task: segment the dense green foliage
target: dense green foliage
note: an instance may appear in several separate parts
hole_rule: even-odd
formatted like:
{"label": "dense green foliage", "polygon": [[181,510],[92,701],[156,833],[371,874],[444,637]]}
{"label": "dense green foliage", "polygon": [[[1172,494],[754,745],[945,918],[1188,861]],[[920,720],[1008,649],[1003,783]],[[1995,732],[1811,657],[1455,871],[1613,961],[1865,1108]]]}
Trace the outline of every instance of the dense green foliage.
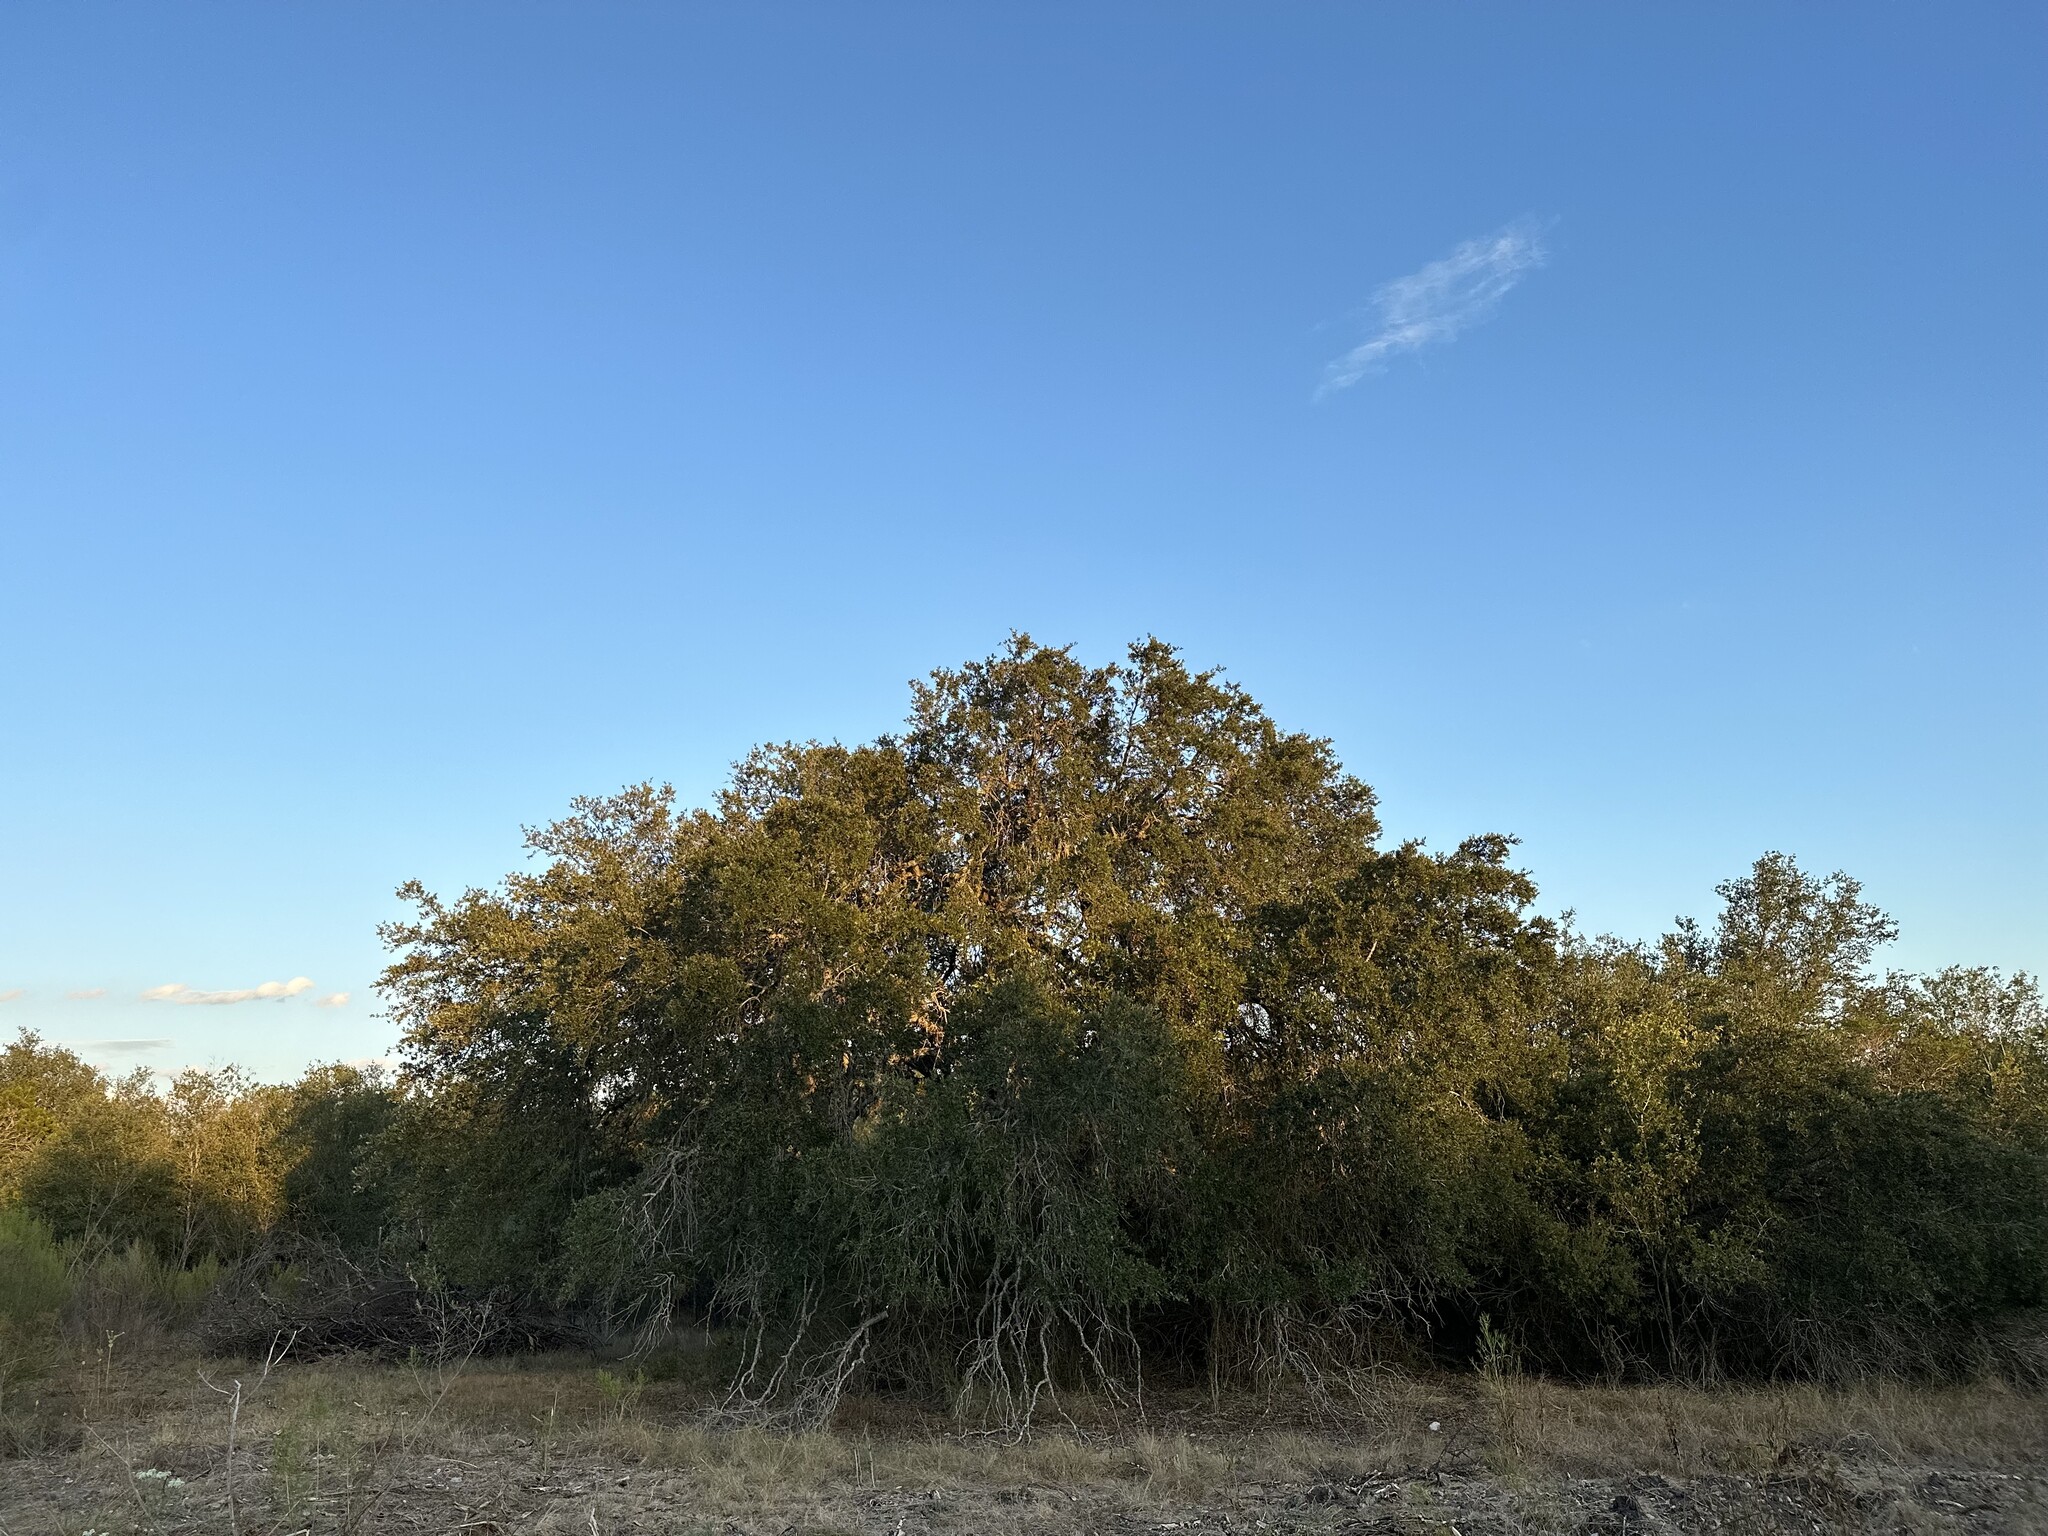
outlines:
{"label": "dense green foliage", "polygon": [[383,988],[407,1034],[403,1089],[333,1068],[286,1090],[186,1078],[167,1096],[100,1082],[73,1060],[25,1041],[0,1066],[0,1190],[70,1242],[144,1241],[175,1262],[246,1256],[266,1231],[397,1253],[455,1288],[593,1308],[658,1329],[681,1312],[742,1327],[752,1343],[737,1402],[828,1394],[855,1371],[1017,1415],[1060,1380],[1128,1383],[1137,1370],[1317,1373],[1385,1350],[1468,1352],[1484,1317],[1530,1361],[1561,1369],[1699,1373],[1969,1368],[1999,1327],[2048,1301],[2048,1024],[2032,982],[1984,971],[1880,977],[1871,965],[1893,930],[1844,875],[1817,880],[1777,853],[1722,887],[1719,918],[1646,945],[1587,940],[1539,916],[1507,837],[1477,837],[1448,852],[1382,844],[1372,796],[1318,740],[1281,731],[1245,694],[1150,642],[1103,669],[1019,638],[1003,654],[920,685],[904,732],[858,748],[810,743],[757,751],[713,808],[685,813],[653,786],[591,801],[532,838],[536,867],[446,903],[415,887]]}

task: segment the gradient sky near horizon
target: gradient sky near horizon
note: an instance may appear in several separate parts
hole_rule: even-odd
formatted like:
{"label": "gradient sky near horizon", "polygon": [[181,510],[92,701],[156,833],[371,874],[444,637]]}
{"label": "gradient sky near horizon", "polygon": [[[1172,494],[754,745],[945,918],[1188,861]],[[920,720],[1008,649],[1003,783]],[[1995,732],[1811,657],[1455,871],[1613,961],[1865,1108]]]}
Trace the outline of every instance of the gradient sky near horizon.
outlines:
{"label": "gradient sky near horizon", "polygon": [[1153,632],[1244,683],[1287,726],[1330,736],[1400,837],[1512,831],[1545,899],[1592,930],[1652,937],[1767,848],[1855,874],[1905,928],[1890,964],[2048,966],[2048,9],[2028,5],[121,5],[27,0],[0,12],[0,1026],[29,1026],[111,1068],[239,1061],[265,1077],[392,1049],[372,986],[401,880],[453,891],[518,865],[520,827],[644,777],[701,801],[756,741],[876,735],[902,719],[910,677],[992,651],[1013,628],[1101,660]]}

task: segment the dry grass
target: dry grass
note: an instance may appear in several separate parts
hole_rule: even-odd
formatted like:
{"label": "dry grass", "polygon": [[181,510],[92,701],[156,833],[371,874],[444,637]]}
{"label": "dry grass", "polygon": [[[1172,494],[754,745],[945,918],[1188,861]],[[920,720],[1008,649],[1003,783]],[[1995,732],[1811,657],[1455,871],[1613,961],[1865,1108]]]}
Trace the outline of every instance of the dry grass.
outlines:
{"label": "dry grass", "polygon": [[[119,1355],[78,1360],[41,1383],[11,1460],[0,1461],[0,1533],[194,1532],[553,1531],[999,1532],[1218,1528],[1526,1531],[1679,1529],[1985,1531],[2048,1528],[2048,1403],[1992,1385],[1936,1391],[1881,1384],[1857,1391],[1574,1387],[1515,1377],[1386,1377],[1341,1420],[1319,1422],[1266,1401],[1155,1396],[1144,1407],[1069,1400],[1064,1419],[1021,1439],[960,1434],[946,1418],[880,1399],[849,1400],[831,1434],[783,1435],[706,1427],[707,1387],[686,1377],[651,1382],[618,1365],[568,1357],[409,1368],[350,1361],[287,1363],[258,1385],[256,1366]],[[243,1381],[238,1456],[229,1461],[226,1401],[199,1379],[201,1369],[218,1385]]]}
{"label": "dry grass", "polygon": [[1495,1409],[1496,1439],[1532,1465],[1568,1476],[1593,1477],[1645,1472],[1688,1477],[1715,1470],[1762,1470],[1780,1466],[1801,1449],[1873,1455],[1888,1461],[1990,1469],[2039,1466],[2048,1443],[2048,1406],[2039,1396],[2022,1396],[1995,1382],[1963,1388],[1908,1387],[1887,1381],[1844,1392],[1799,1385],[1695,1391],[1675,1387],[1577,1388],[1523,1380],[1509,1388],[1514,1397],[1505,1418]]}

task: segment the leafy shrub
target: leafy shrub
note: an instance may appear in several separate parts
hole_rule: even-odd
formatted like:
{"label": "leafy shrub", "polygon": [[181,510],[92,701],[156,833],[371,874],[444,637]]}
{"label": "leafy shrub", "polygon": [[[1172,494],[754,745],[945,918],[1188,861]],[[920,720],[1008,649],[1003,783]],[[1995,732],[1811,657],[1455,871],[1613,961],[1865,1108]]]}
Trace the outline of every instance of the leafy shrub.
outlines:
{"label": "leafy shrub", "polygon": [[63,1254],[43,1223],[21,1209],[0,1209],[0,1322],[25,1329],[53,1321],[69,1298],[71,1290]]}

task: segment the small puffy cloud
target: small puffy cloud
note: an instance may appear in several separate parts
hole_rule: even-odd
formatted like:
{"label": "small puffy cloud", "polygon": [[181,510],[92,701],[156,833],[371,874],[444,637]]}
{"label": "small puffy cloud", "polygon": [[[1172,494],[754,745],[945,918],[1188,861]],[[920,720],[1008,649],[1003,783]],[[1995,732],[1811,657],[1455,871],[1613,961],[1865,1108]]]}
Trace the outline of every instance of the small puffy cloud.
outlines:
{"label": "small puffy cloud", "polygon": [[86,988],[72,990],[67,993],[67,998],[73,1000],[87,1000],[96,999],[106,996],[107,988]]}
{"label": "small puffy cloud", "polygon": [[255,1001],[282,1000],[310,990],[314,984],[308,977],[298,976],[286,982],[266,981],[253,988],[207,991],[194,988],[184,983],[171,983],[148,989],[140,994],[143,1000],[168,1002],[179,1005],[229,1005]]}
{"label": "small puffy cloud", "polygon": [[315,1006],[325,1008],[336,1008],[344,1006],[350,1001],[350,994],[345,991],[337,991],[315,1000]]}
{"label": "small puffy cloud", "polygon": [[26,989],[20,988],[14,988],[0,992],[0,1004],[18,1000],[26,996]]}

